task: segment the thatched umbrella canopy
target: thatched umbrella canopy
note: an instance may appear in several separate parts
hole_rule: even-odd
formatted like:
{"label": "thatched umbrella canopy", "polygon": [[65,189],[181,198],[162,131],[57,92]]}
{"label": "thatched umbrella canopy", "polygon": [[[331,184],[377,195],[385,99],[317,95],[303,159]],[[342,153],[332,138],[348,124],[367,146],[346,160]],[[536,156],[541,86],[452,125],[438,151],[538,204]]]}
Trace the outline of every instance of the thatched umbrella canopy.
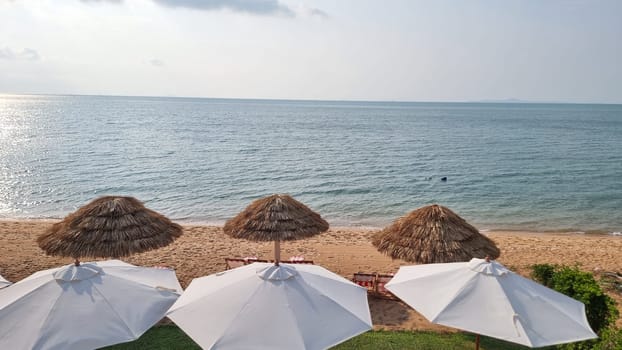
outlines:
{"label": "thatched umbrella canopy", "polygon": [[391,225],[373,236],[372,243],[379,251],[388,255],[395,259],[401,259],[409,262],[422,263],[444,263],[469,261],[473,258],[487,258],[495,259],[500,255],[500,251],[492,240],[482,234],[475,228],[448,208],[436,204],[420,208],[397,220]]}
{"label": "thatched umbrella canopy", "polygon": [[313,236],[328,230],[329,225],[322,217],[300,202],[288,195],[282,194],[275,194],[255,201],[235,217],[226,222],[223,229],[225,233],[235,238],[241,238],[256,241],[275,241],[275,261],[278,265],[280,258],[280,240],[295,240]]}
{"label": "thatched umbrella canopy", "polygon": [[163,247],[171,243],[182,234],[182,227],[160,214],[147,208],[138,200],[132,197],[106,196],[97,199],[70,214],[61,221],[55,224],[37,239],[38,244],[48,255],[73,257],[79,265],[78,259],[86,257],[95,258],[118,258]]}

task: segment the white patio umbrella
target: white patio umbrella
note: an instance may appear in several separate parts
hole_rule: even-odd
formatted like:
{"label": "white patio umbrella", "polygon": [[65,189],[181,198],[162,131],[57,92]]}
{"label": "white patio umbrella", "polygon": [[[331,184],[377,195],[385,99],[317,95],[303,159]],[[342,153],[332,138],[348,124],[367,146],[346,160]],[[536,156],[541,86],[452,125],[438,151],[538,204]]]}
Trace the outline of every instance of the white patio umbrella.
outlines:
{"label": "white patio umbrella", "polygon": [[497,262],[474,258],[470,262],[420,265],[401,267],[395,276],[385,287],[432,322],[532,347],[539,347],[591,339],[598,337],[590,327],[586,317],[584,304],[512,272]]}
{"label": "white patio umbrella", "polygon": [[0,349],[93,349],[137,339],[147,330],[165,316],[165,312],[178,298],[181,288],[173,270],[167,269],[138,267],[118,260],[85,263],[40,271],[0,291]]}
{"label": "white patio umbrella", "polygon": [[300,265],[260,263],[259,262],[193,280],[184,293],[166,314],[197,343],[204,349],[305,349],[310,350],[325,349],[373,328],[365,289],[317,265]]}
{"label": "white patio umbrella", "polygon": [[5,279],[0,275],[0,289],[1,289],[10,285],[12,283],[10,282]]}

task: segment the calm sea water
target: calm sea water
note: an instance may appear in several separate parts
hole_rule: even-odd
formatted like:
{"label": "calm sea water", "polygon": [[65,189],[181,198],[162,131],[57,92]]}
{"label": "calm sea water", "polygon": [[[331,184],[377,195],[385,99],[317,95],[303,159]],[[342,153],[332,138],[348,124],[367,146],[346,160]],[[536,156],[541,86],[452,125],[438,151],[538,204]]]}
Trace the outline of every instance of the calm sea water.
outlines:
{"label": "calm sea water", "polygon": [[514,229],[618,233],[622,230],[622,105],[407,103],[296,101],[74,96],[8,96],[0,96],[0,218],[60,218],[100,195],[134,195],[151,208],[182,222],[222,223],[257,198],[274,193],[288,193],[320,213],[334,226],[384,226],[407,212],[434,202],[447,206],[480,229]]}

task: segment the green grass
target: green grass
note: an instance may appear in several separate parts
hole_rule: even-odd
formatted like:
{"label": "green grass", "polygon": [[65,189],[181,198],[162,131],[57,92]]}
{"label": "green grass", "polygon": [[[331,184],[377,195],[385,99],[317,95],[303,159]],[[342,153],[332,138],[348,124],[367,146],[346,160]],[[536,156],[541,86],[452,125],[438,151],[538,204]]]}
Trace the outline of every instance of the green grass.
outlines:
{"label": "green grass", "polygon": [[202,349],[181,330],[176,326],[172,325],[168,326],[159,326],[153,327],[135,341],[104,348],[102,349],[113,350],[155,350],[198,349]]}
{"label": "green grass", "polygon": [[[384,331],[370,331],[349,340],[333,348],[333,350],[420,350],[432,349],[453,350],[472,350],[475,346],[475,336],[467,333],[449,333],[445,334],[430,332]],[[185,333],[175,326],[160,326],[152,328],[136,341],[104,348],[108,350],[172,350],[201,349]],[[480,350],[523,350],[529,348],[486,337],[481,337]]]}

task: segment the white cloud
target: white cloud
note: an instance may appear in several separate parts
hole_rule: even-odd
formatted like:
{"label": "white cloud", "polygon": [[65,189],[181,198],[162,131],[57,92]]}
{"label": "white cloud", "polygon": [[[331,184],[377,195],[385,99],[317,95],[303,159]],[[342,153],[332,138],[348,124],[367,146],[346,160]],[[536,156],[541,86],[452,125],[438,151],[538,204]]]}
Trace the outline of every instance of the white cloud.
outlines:
{"label": "white cloud", "polygon": [[[289,17],[294,17],[298,14],[325,19],[330,17],[325,11],[315,8],[304,6],[295,11],[278,0],[151,0],[155,3],[161,6],[171,8],[183,8],[207,11],[229,10],[229,11],[259,15],[279,15]],[[121,4],[125,0],[79,0],[84,3],[110,3]]]}
{"label": "white cloud", "polygon": [[157,67],[161,67],[165,66],[165,62],[159,59],[152,59],[148,61],[150,65]]}
{"label": "white cloud", "polygon": [[124,0],[81,0],[79,1],[87,3],[91,2],[94,3],[104,2],[119,3],[120,3]]}
{"label": "white cloud", "polygon": [[29,48],[25,48],[20,52],[16,52],[12,49],[8,47],[0,48],[0,59],[11,60],[17,60],[36,61],[40,59],[40,55],[36,50]]}
{"label": "white cloud", "polygon": [[327,19],[331,17],[325,12],[319,9],[315,8],[310,8],[309,10],[308,8],[308,13],[312,16],[318,17],[323,19]]}
{"label": "white cloud", "polygon": [[185,8],[210,11],[211,10],[221,10],[225,9],[231,11],[262,15],[282,15],[292,17],[296,15],[290,8],[276,0],[152,0],[158,4],[166,7],[177,8]]}

